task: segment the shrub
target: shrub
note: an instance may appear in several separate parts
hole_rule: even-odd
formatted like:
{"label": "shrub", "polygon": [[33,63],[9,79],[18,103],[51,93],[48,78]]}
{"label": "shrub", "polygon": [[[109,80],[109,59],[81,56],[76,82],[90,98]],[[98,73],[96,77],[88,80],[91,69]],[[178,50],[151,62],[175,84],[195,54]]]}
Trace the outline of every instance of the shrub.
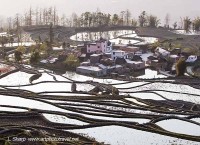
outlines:
{"label": "shrub", "polygon": [[74,69],[78,66],[80,65],[79,59],[75,56],[72,54],[70,54],[67,58],[65,62],[65,63],[69,69]]}
{"label": "shrub", "polygon": [[158,41],[152,44],[151,45],[151,51],[154,52],[155,52],[155,50],[156,48],[161,46],[161,43]]}
{"label": "shrub", "polygon": [[40,59],[40,55],[38,51],[36,51],[32,53],[30,59],[30,63],[34,64],[32,63],[38,63],[38,62]]}
{"label": "shrub", "polygon": [[176,72],[177,76],[184,76],[184,75],[186,68],[186,64],[185,59],[181,58],[180,58],[177,63],[176,66]]}
{"label": "shrub", "polygon": [[119,95],[119,91],[116,87],[112,87],[112,95]]}
{"label": "shrub", "polygon": [[186,53],[190,55],[196,55],[198,53],[196,49],[192,48],[184,48],[183,47],[182,52]]}
{"label": "shrub", "polygon": [[182,48],[182,45],[178,43],[177,43],[173,45],[173,48]]}
{"label": "shrub", "polygon": [[46,43],[42,43],[44,44],[41,44],[39,48],[40,52],[47,53],[48,48]]}
{"label": "shrub", "polygon": [[18,46],[16,50],[22,53],[23,55],[25,53],[26,49],[24,46],[19,46],[19,48]]}
{"label": "shrub", "polygon": [[15,58],[15,61],[18,62],[22,60],[22,52],[17,50],[16,50],[14,54]]}

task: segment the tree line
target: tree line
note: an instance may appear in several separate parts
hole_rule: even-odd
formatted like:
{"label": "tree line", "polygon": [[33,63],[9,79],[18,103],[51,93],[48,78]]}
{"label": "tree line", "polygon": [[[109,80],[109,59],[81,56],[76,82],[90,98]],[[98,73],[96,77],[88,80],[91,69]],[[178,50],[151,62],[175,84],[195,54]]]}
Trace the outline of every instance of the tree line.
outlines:
{"label": "tree line", "polygon": [[[3,23],[1,18],[0,21],[0,31],[6,31],[10,33],[10,34],[15,33],[19,33],[19,27],[21,26],[44,25],[48,25],[52,23],[53,25],[57,25],[69,27],[87,27],[110,26],[127,26],[152,27],[156,27],[160,26],[161,22],[161,21],[157,16],[150,14],[149,15],[146,11],[142,11],[138,17],[133,19],[131,11],[127,9],[118,13],[112,14],[102,12],[98,9],[94,12],[85,12],[79,15],[75,13],[72,13],[70,17],[69,15],[68,17],[64,14],[60,15],[58,12],[56,7],[40,8],[36,7],[35,9],[31,7],[22,14],[17,14],[13,17],[11,17],[7,18],[5,22]],[[188,17],[184,17],[186,18],[181,19],[179,24],[176,22],[173,23],[172,26],[173,29],[177,29],[177,28],[186,30],[187,32],[191,30],[192,29],[196,31],[199,31],[200,27],[200,18],[198,17],[193,20],[192,20]],[[164,20],[165,21],[163,27],[170,28],[170,15],[166,13],[166,16]]]}
{"label": "tree line", "polygon": [[137,17],[139,18],[133,18],[131,13],[129,9],[119,12],[120,13],[111,14],[102,12],[98,9],[94,12],[85,12],[79,15],[75,13],[73,13],[68,18],[65,14],[61,15],[58,14],[56,7],[42,8],[33,8],[31,7],[22,14],[17,14],[13,17],[11,17],[7,18],[5,22],[1,19],[0,20],[0,26],[2,30],[3,28],[2,22],[3,23],[4,23],[4,29],[10,30],[16,29],[21,26],[43,25],[48,25],[53,22],[53,25],[58,25],[70,27],[91,27],[104,26],[117,25],[124,26],[122,25],[131,26],[144,26],[157,27],[160,23],[160,19],[154,15],[148,14],[144,11]]}

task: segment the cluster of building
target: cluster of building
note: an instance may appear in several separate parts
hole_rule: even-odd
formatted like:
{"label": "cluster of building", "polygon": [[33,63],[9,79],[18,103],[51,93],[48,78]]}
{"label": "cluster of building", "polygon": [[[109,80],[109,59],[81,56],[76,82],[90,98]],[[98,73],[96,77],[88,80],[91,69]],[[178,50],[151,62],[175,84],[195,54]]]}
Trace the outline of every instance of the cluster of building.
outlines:
{"label": "cluster of building", "polygon": [[[133,45],[126,45],[120,44],[114,45],[109,41],[102,38],[94,42],[89,42],[82,45],[78,45],[76,49],[66,49],[59,54],[58,58],[52,58],[48,61],[44,60],[40,63],[53,63],[57,65],[63,67],[60,62],[64,62],[69,55],[69,54],[73,54],[75,57],[79,58],[80,64],[76,69],[77,73],[85,75],[89,75],[97,77],[108,76],[117,76],[121,77],[132,76],[144,75],[146,67],[150,67],[160,72],[167,73],[171,75],[175,75],[176,73],[175,65],[180,58],[184,57],[187,63],[193,64],[200,60],[200,58],[196,56],[188,54],[183,53],[180,48],[176,48],[170,51],[164,48],[158,47],[155,49],[154,53],[147,53],[148,45],[143,44],[137,46]],[[142,57],[147,54],[148,57]]]}
{"label": "cluster of building", "polygon": [[100,40],[91,43],[87,43],[82,49],[82,55],[78,58],[81,62],[80,66],[76,68],[76,72],[79,73],[87,75],[93,75],[98,77],[102,76],[119,74],[118,75],[130,74],[128,73],[140,70],[145,69],[145,63],[139,55],[136,55],[140,53],[141,53],[139,47],[132,47],[124,45],[118,45],[112,46],[114,45],[110,42],[106,40],[101,38]]}
{"label": "cluster of building", "polygon": [[134,46],[123,45],[117,44],[119,45],[114,45],[106,40],[102,38],[96,42],[88,43],[82,47],[82,54],[79,58],[81,62],[80,66],[76,68],[76,72],[87,75],[92,75],[100,77],[100,76],[113,75],[127,75],[125,74],[131,75],[139,71],[143,70],[147,67],[151,67],[156,70],[166,72],[172,75],[176,74],[175,65],[180,58],[185,58],[186,62],[191,64],[196,62],[200,60],[199,57],[192,55],[183,53],[180,48],[176,48],[170,51],[164,48],[158,47],[156,48],[154,53],[145,60],[143,60],[141,56],[147,51],[147,46],[143,45],[138,47]]}
{"label": "cluster of building", "polygon": [[182,51],[180,48],[176,48],[170,51],[167,50],[163,48],[159,47],[157,47],[153,56],[149,56],[146,63],[150,66],[158,70],[159,71],[164,71],[169,73],[170,74],[176,74],[176,71],[175,66],[177,62],[180,58],[184,58],[186,61],[187,65],[194,65],[196,63],[200,62],[200,58],[199,57],[195,55],[191,55],[183,52]]}

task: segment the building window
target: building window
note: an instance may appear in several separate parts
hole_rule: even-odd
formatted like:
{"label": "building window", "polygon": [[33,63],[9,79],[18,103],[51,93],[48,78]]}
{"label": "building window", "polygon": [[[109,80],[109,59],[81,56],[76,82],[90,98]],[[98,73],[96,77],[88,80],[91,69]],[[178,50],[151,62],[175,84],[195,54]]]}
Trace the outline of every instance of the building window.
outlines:
{"label": "building window", "polygon": [[115,55],[115,52],[113,52],[113,55]]}
{"label": "building window", "polygon": [[141,65],[137,65],[138,69],[140,66]]}
{"label": "building window", "polygon": [[100,48],[100,46],[97,47]]}
{"label": "building window", "polygon": [[115,57],[114,58],[115,60]]}
{"label": "building window", "polygon": [[90,50],[87,51],[90,52]]}

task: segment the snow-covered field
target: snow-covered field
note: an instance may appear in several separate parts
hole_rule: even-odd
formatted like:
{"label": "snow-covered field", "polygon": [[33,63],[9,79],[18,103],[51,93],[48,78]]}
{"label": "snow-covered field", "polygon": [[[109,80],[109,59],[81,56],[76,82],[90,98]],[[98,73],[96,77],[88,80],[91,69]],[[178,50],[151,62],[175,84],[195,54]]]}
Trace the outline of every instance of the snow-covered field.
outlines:
{"label": "snow-covered field", "polygon": [[170,137],[165,136],[152,133],[146,132],[141,131],[127,128],[118,126],[104,126],[106,127],[101,127],[85,129],[77,130],[70,130],[75,133],[79,133],[86,134],[86,135],[94,137],[96,139],[101,142],[105,142],[106,144],[115,145],[199,145],[200,143],[196,142],[189,141],[176,138]]}
{"label": "snow-covered field", "polygon": [[53,47],[53,50],[63,50],[62,46],[60,47]]}
{"label": "snow-covered field", "polygon": [[6,47],[11,47],[24,46],[29,46],[37,44],[34,42],[23,42],[21,43],[15,43],[9,44],[5,44]]}
{"label": "snow-covered field", "polygon": [[67,76],[65,77],[72,79],[73,80],[80,81],[84,81],[82,82],[87,81],[91,81],[103,83],[108,84],[121,83],[125,81],[121,81],[112,79],[100,79],[87,76],[86,76],[79,74],[70,72],[66,72],[63,76]]}
{"label": "snow-covered field", "polygon": [[132,44],[139,43],[140,41],[128,39],[118,38],[114,39],[111,39],[110,42],[112,42],[114,44],[121,44],[125,45]]}
{"label": "snow-covered field", "polygon": [[[140,37],[134,32],[136,31],[126,30],[117,30],[119,31],[114,31],[96,32],[89,32],[77,33],[77,34],[70,37],[71,40],[82,41],[94,41],[100,39],[101,37],[108,40],[114,44],[121,44],[125,45],[129,44],[146,43],[150,44],[156,42],[157,40],[157,38],[149,37]],[[142,42],[138,40],[134,40],[134,38],[138,39],[138,38],[143,40]],[[120,36],[123,38],[118,38]],[[126,39],[128,38],[130,38],[131,39]],[[125,39],[123,39],[124,37]]]}
{"label": "snow-covered field", "polygon": [[150,69],[145,69],[145,75],[140,76],[137,78],[143,78],[147,79],[154,78],[166,78],[166,76],[158,74],[158,72]]}
{"label": "snow-covered field", "polygon": [[[75,96],[81,99],[76,101],[71,100],[69,101],[40,98],[36,100],[29,98],[22,98],[18,96],[0,95],[0,105],[20,106],[23,107],[52,111],[58,111],[62,113],[80,115],[89,119],[94,119],[107,121],[128,122],[141,124],[148,123],[151,119],[116,116],[107,116],[109,111],[120,111],[129,113],[133,113],[157,115],[162,114],[157,112],[144,110],[137,108],[126,108],[113,106],[114,103],[119,105],[125,103],[123,100],[105,100],[112,104],[108,105],[99,104],[96,102],[101,102],[105,101],[102,99],[94,101],[85,99],[82,98],[90,96],[86,94],[74,94],[60,93],[57,91],[70,92],[71,90],[71,80],[66,79],[69,78],[78,81],[94,81],[109,84],[116,84],[115,87],[119,89],[121,95],[127,95],[127,98],[123,98],[127,101],[134,102],[129,106],[136,107],[137,105],[149,107],[148,105],[134,98],[143,99],[162,100],[166,100],[158,95],[150,92],[144,93],[135,93],[133,92],[148,90],[146,91],[159,90],[154,92],[162,95],[167,98],[173,100],[183,100],[198,103],[200,102],[200,91],[186,85],[179,85],[167,83],[158,83],[138,82],[125,83],[125,81],[120,81],[112,79],[99,79],[68,72],[64,74],[67,78],[51,73],[52,72],[47,73],[41,69],[42,75],[38,80],[33,81],[33,85],[27,86],[19,86],[30,84],[29,78],[33,75],[22,72],[18,72],[11,74],[0,80],[1,85],[8,86],[14,86],[8,88],[21,89],[36,92],[45,92],[41,95],[67,96]],[[96,127],[94,128],[67,130],[76,133],[83,133],[95,138],[98,141],[113,145],[130,145],[134,143],[138,145],[149,144],[155,144],[170,145],[174,144],[191,145],[199,145],[200,143],[185,140],[152,133],[146,132],[124,127],[111,125],[113,126]],[[169,120],[157,122],[158,125],[169,131],[198,136],[200,135],[200,130],[199,126],[195,124],[173,119],[169,119]],[[90,123],[60,115],[43,113],[45,118],[52,122],[75,125],[86,125]],[[144,78],[165,77],[156,73],[158,72],[147,69],[145,75],[140,77]],[[87,84],[77,84],[77,90],[86,92],[92,89],[94,86]],[[0,110],[5,111],[22,112],[28,110],[22,109],[17,109],[10,107],[0,107]],[[77,112],[73,110],[63,109],[62,107],[78,109],[81,112]],[[166,92],[161,90],[180,92],[177,94],[170,92]],[[47,83],[35,84],[34,83],[39,83],[44,81],[52,81]],[[67,82],[60,83],[55,80],[55,78],[60,81],[69,81]],[[195,95],[182,94],[184,93],[192,93]],[[199,123],[199,118],[193,120]],[[60,104],[55,106],[51,103]],[[88,102],[81,102],[82,99]],[[174,116],[179,116],[181,115],[174,114]],[[48,93],[53,91],[55,93]]]}
{"label": "snow-covered field", "polygon": [[43,114],[46,118],[52,122],[68,124],[77,125],[86,125],[89,123],[87,123],[73,119],[68,118],[64,116],[58,115],[47,114]]}
{"label": "snow-covered field", "polygon": [[184,30],[175,30],[171,32],[173,32],[173,33],[187,35],[200,35],[200,32],[198,32],[191,30],[188,32],[187,32]]}
{"label": "snow-covered field", "polygon": [[2,32],[1,34],[0,32],[0,36],[7,36],[5,37],[13,36],[11,35],[6,32]]}
{"label": "snow-covered field", "polygon": [[158,42],[158,39],[153,37],[141,37],[136,34],[136,33],[132,33],[134,34],[130,34],[124,35],[122,36],[126,38],[127,37],[131,39],[132,38],[137,38],[141,39],[146,43],[150,43],[148,44],[155,43],[157,40]]}
{"label": "snow-covered field", "polygon": [[77,33],[77,34],[70,37],[71,40],[82,41],[92,41],[92,40],[94,41],[100,39],[101,37],[106,39],[110,39],[117,38],[119,36],[130,34],[135,33],[134,31],[128,30],[120,30],[116,31],[112,31],[96,32],[89,32]]}
{"label": "snow-covered field", "polygon": [[200,136],[200,126],[187,122],[179,120],[172,119],[170,120],[161,121],[157,123],[155,124],[157,124],[165,129],[169,131],[183,134],[187,134],[196,136]]}

